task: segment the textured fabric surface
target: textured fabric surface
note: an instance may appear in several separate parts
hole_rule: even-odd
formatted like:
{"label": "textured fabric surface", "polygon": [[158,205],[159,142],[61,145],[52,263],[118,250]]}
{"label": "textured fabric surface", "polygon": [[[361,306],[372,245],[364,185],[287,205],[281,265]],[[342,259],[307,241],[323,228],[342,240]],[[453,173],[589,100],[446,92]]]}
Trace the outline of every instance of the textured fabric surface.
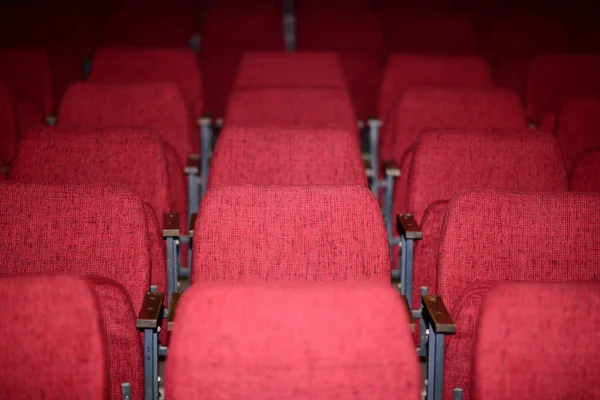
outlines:
{"label": "textured fabric surface", "polygon": [[162,292],[166,287],[166,259],[162,237],[162,231],[157,221],[162,221],[162,214],[172,211],[166,158],[161,140],[153,131],[137,128],[108,128],[104,129],[64,128],[50,128],[46,127],[30,132],[23,137],[18,152],[11,167],[10,178],[18,181],[63,184],[111,184],[127,186],[139,194],[142,200],[149,205],[147,216],[152,253],[152,284],[156,284]]}
{"label": "textured fabric surface", "polygon": [[474,337],[482,297],[493,283],[501,281],[523,281],[556,282],[597,279],[600,274],[600,199],[599,194],[543,193],[528,194],[485,190],[460,193],[450,201],[440,242],[437,269],[437,288],[457,325],[457,334],[447,338],[444,385],[445,398],[452,398],[451,390],[456,387],[464,388],[463,398],[468,400],[470,396],[471,363]]}
{"label": "textured fabric surface", "polygon": [[192,283],[210,281],[334,281],[366,279],[389,282],[390,267],[387,237],[380,209],[371,192],[366,188],[358,186],[253,186],[247,185],[216,188],[208,191],[202,203],[196,224],[193,254]]}
{"label": "textured fabric surface", "polygon": [[411,150],[420,135],[427,131],[437,129],[520,129],[525,128],[525,121],[523,108],[517,94],[503,89],[490,88],[486,89],[464,88],[413,88],[407,90],[397,106],[396,121],[394,135],[381,136],[381,157],[395,160],[402,169],[402,174],[395,187],[395,204],[405,205],[411,156]]}
{"label": "textured fabric surface", "polygon": [[551,54],[536,57],[532,64],[527,82],[526,101],[527,116],[531,121],[539,122],[547,118],[548,114],[554,115],[566,99],[575,96],[600,93],[600,76],[597,72],[600,68],[600,55],[571,55]]}
{"label": "textured fabric surface", "polygon": [[90,128],[111,127],[142,127],[154,130],[165,144],[172,188],[171,192],[174,209],[183,215],[187,215],[187,199],[183,170],[183,163],[190,154],[199,152],[199,134],[192,123],[192,119],[183,99],[176,86],[169,83],[118,85],[79,83],[71,86],[59,108],[58,121],[60,127],[86,127]]}
{"label": "textured fabric surface", "polygon": [[330,89],[320,88],[312,89],[286,88],[276,89],[265,89],[239,90],[232,93],[227,109],[225,127],[263,127],[286,128],[339,128],[357,131],[356,119],[348,92],[344,89]]}
{"label": "textured fabric surface", "polygon": [[220,135],[212,157],[208,183],[209,187],[246,184],[263,185],[359,185],[368,186],[364,165],[355,132],[351,131],[328,129],[299,129],[289,130],[266,128],[230,128],[224,130]]}
{"label": "textured fabric surface", "polygon": [[576,160],[570,173],[570,189],[575,192],[600,192],[600,147],[592,149],[585,152]]}
{"label": "textured fabric surface", "polygon": [[385,122],[384,127],[394,123],[393,118],[388,118],[388,114],[392,112],[396,103],[406,89],[416,86],[446,86],[489,87],[493,86],[493,81],[488,63],[485,59],[477,57],[441,56],[406,54],[392,54],[388,59],[384,72],[382,81],[378,108],[380,117]]}
{"label": "textured fabric surface", "polygon": [[573,164],[580,154],[591,148],[600,146],[600,90],[598,97],[577,97],[566,99],[561,108],[556,129],[556,136],[561,147],[566,160],[568,168],[572,168]]}
{"label": "textured fabric surface", "polygon": [[148,237],[143,205],[138,195],[122,187],[92,185],[86,186],[76,186],[3,182],[0,186],[0,228],[4,235],[0,245],[0,273],[75,273],[93,278],[98,296],[108,342],[111,399],[117,400],[121,398],[121,382],[130,382],[134,399],[143,399],[143,364],[140,337],[135,327],[136,311],[140,309],[144,295],[150,284],[150,259]]}
{"label": "textured fabric surface", "polygon": [[0,83],[0,163],[5,164],[11,161],[18,140],[19,134],[16,116],[16,110],[11,97],[9,90],[5,85]]}
{"label": "textured fabric surface", "polygon": [[4,302],[3,328],[0,332],[0,346],[4,359],[0,368],[2,379],[0,383],[0,396],[7,399],[32,399],[36,398],[55,399],[106,399],[108,394],[107,351],[99,305],[91,286],[85,279],[77,276],[59,275],[16,275],[0,277],[0,295]]}
{"label": "textured fabric surface", "polygon": [[511,283],[499,285],[486,294],[481,310],[480,320],[475,343],[473,370],[474,398],[495,400],[513,398],[544,399],[600,399],[600,364],[598,360],[598,344],[600,336],[600,285],[597,281],[570,283]]}
{"label": "textured fabric surface", "polygon": [[179,307],[165,377],[167,396],[174,399],[229,399],[242,398],[251,400],[282,399],[419,399],[421,390],[420,371],[410,334],[406,309],[397,291],[389,285],[369,283],[322,284],[218,284],[193,286],[184,296]]}
{"label": "textured fabric surface", "polygon": [[301,88],[312,87],[325,87],[346,88],[346,83],[343,71],[337,54],[324,52],[320,53],[303,52],[299,53],[271,52],[251,52],[245,54],[239,68],[235,85],[235,89],[251,88],[280,87],[297,87]]}
{"label": "textured fabric surface", "polygon": [[421,54],[450,55],[474,55],[478,49],[475,27],[471,16],[464,14],[447,14],[400,12],[381,16],[385,36],[388,40],[388,48],[394,52],[399,52]]}
{"label": "textured fabric surface", "polygon": [[182,48],[131,49],[127,48],[101,48],[95,53],[91,72],[88,80],[96,83],[119,84],[169,82],[175,83],[180,91],[194,116],[200,117],[203,111],[202,90],[202,82],[199,67],[195,56],[191,50]]}

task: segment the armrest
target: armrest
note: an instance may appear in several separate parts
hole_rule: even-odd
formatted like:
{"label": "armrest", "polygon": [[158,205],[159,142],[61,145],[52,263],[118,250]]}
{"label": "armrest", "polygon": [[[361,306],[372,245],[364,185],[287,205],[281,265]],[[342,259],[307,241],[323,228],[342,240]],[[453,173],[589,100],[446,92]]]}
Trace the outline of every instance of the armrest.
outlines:
{"label": "armrest", "polygon": [[384,161],[382,164],[383,169],[386,176],[390,176],[396,178],[400,177],[401,173],[400,167],[393,161],[391,160],[387,160],[389,161]]}
{"label": "armrest", "polygon": [[398,231],[404,234],[407,239],[422,239],[422,232],[420,227],[414,218],[411,214],[401,214],[397,215],[397,219]]}
{"label": "armrest", "polygon": [[429,320],[435,333],[439,333],[452,334],[456,333],[456,325],[447,309],[446,308],[441,297],[437,295],[423,295],[422,299],[424,307],[423,311],[424,313],[423,317]]}
{"label": "armrest", "polygon": [[364,166],[366,174],[369,178],[374,178],[374,170],[370,159],[367,159],[363,157]]}
{"label": "armrest", "polygon": [[187,162],[185,167],[184,168],[184,173],[187,175],[194,174],[198,174],[200,170],[200,166],[201,156],[198,154],[193,154],[188,156]]}
{"label": "armrest", "polygon": [[162,309],[164,298],[164,294],[159,292],[146,292],[141,309],[139,312],[136,324],[137,329],[154,329],[158,327],[161,314],[162,314]]}
{"label": "armrest", "polygon": [[367,125],[371,128],[380,128],[382,124],[382,123],[380,119],[376,117],[369,117],[367,120]]}
{"label": "armrest", "polygon": [[192,238],[193,238],[195,225],[196,224],[197,214],[195,213],[194,212],[191,216],[190,220],[189,229],[189,237]]}
{"label": "armrest", "polygon": [[197,123],[199,126],[210,125],[212,124],[212,120],[211,118],[207,116],[203,116],[203,117],[198,118]]}
{"label": "armrest", "polygon": [[10,170],[10,166],[8,165],[2,165],[1,173],[4,174],[8,174]]}
{"label": "armrest", "polygon": [[175,237],[175,238],[179,237],[180,231],[180,220],[179,213],[163,213],[163,238],[171,237]]}
{"label": "armrest", "polygon": [[169,308],[167,324],[167,331],[171,331],[174,325],[174,321],[178,304],[178,303],[181,298],[183,294],[183,292],[174,292],[172,294],[170,303]]}

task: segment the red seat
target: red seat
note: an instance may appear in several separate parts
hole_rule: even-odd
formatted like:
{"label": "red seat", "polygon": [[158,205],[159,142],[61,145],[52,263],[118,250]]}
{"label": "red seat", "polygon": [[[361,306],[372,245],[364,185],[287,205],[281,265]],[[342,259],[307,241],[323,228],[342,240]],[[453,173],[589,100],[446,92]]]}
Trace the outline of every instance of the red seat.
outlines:
{"label": "red seat", "polygon": [[162,228],[163,214],[172,211],[169,179],[166,158],[162,142],[155,132],[138,128],[76,129],[68,128],[42,128],[25,135],[20,143],[18,152],[11,167],[10,178],[16,181],[63,184],[110,184],[127,186],[137,193],[144,202],[145,214],[147,218],[148,234],[152,256],[152,284],[157,286],[160,292],[166,292],[167,274],[165,248],[162,236]]}
{"label": "red seat", "polygon": [[448,202],[453,195],[462,190],[485,188],[526,192],[559,192],[568,190],[568,182],[567,175],[559,148],[553,136],[532,130],[518,130],[500,131],[492,133],[480,130],[452,131],[441,131],[423,134],[414,148],[408,181],[407,208],[420,224],[424,239],[415,242],[413,293],[413,305],[419,304],[420,287],[427,287],[430,294],[435,294],[436,286],[436,262],[440,237]]}
{"label": "red seat", "polygon": [[483,302],[477,330],[473,360],[474,397],[495,400],[510,398],[550,399],[565,398],[600,398],[600,384],[597,378],[600,374],[600,364],[597,357],[597,344],[600,340],[600,284],[596,281],[566,283],[510,283],[499,285],[487,293]]}
{"label": "red seat", "polygon": [[471,362],[480,306],[483,295],[496,283],[504,281],[561,282],[581,280],[596,280],[600,272],[600,248],[597,244],[600,233],[600,196],[595,194],[551,193],[537,193],[529,194],[480,190],[463,193],[454,197],[450,202],[440,243],[437,268],[438,278],[437,289],[456,323],[457,334],[447,338],[444,372],[444,398],[452,398],[452,389],[463,388],[463,400],[471,399]]}
{"label": "red seat", "polygon": [[18,129],[16,117],[16,109],[14,105],[8,88],[4,85],[0,83],[0,163],[3,165],[7,164],[11,162],[20,135]]}
{"label": "red seat", "polygon": [[194,54],[189,49],[167,48],[130,49],[126,48],[101,48],[95,54],[92,69],[88,80],[93,83],[116,84],[136,84],[170,82],[176,84],[194,116],[199,118],[203,113],[202,82],[198,63]]}
{"label": "red seat", "polygon": [[600,76],[597,72],[600,68],[600,56],[594,55],[570,55],[552,54],[536,57],[533,61],[528,78],[526,96],[526,103],[527,117],[532,121],[551,131],[554,129],[554,119],[561,106],[569,97],[600,94]]}
{"label": "red seat", "polygon": [[335,129],[286,129],[228,128],[221,133],[213,154],[209,176],[209,187],[246,184],[263,185],[367,185],[367,180],[360,150],[355,132]]}
{"label": "red seat", "polygon": [[92,286],[86,279],[76,276],[54,275],[15,275],[0,276],[0,296],[4,299],[3,326],[0,336],[0,348],[5,358],[0,367],[1,372],[0,391],[3,397],[14,399],[31,399],[35,398],[58,399],[78,397],[99,400],[108,398],[107,354],[105,333],[102,325],[101,312]]}
{"label": "red seat", "polygon": [[346,82],[339,58],[335,53],[303,52],[296,53],[276,52],[249,52],[244,55],[236,78],[235,89],[291,88],[346,88]]}
{"label": "red seat", "polygon": [[571,169],[579,156],[587,150],[595,147],[600,146],[600,92],[598,97],[575,97],[566,100],[563,105],[558,116],[558,121],[556,129],[556,136],[565,156],[568,168]]}
{"label": "red seat", "polygon": [[400,399],[421,399],[420,369],[410,336],[406,307],[398,294],[390,285],[369,283],[335,284],[306,284],[252,284],[248,285],[222,284],[197,285],[190,288],[182,299],[178,310],[166,368],[166,396],[174,399],[207,398],[242,398],[250,400],[281,398],[298,400],[375,398],[385,400]]}
{"label": "red seat", "polygon": [[579,192],[600,192],[600,147],[595,147],[597,148],[590,149],[579,155],[579,156],[573,164],[573,166],[570,172],[570,187],[572,191]]}
{"label": "red seat", "polygon": [[111,186],[72,186],[2,182],[0,186],[0,227],[4,235],[0,245],[0,274],[31,273],[73,273],[89,277],[93,283],[102,315],[103,326],[107,339],[110,398],[114,400],[122,399],[121,384],[125,382],[130,383],[132,399],[143,399],[144,380],[142,340],[136,328],[136,318],[151,282],[151,269],[148,236],[143,204],[138,195],[124,188]]}
{"label": "red seat", "polygon": [[0,80],[9,88],[16,105],[20,131],[25,132],[33,127],[44,124],[45,118],[53,113],[55,106],[53,82],[48,54],[42,49],[1,49],[0,54]]}
{"label": "red seat", "polygon": [[201,205],[194,233],[199,239],[194,241],[191,284],[212,281],[278,281],[282,282],[375,280],[389,283],[390,269],[387,235],[379,207],[373,195],[367,188],[358,186],[246,186],[219,187],[208,191]]}
{"label": "red seat", "polygon": [[298,128],[314,129],[319,128],[338,128],[357,132],[357,123],[347,91],[343,89],[327,89],[274,88],[270,89],[252,89],[235,91],[232,95],[229,103],[225,120],[225,127]]}

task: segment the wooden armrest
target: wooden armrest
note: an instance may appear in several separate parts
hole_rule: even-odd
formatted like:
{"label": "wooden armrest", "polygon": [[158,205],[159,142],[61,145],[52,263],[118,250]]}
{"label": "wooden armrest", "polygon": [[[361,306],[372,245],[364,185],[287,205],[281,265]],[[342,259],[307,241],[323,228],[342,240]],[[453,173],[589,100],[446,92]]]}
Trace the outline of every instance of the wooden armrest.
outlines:
{"label": "wooden armrest", "polygon": [[195,225],[196,224],[197,214],[195,213],[194,212],[191,216],[190,220],[189,229],[189,237],[192,238],[193,238]]}
{"label": "wooden armrest", "polygon": [[374,170],[370,159],[364,159],[363,157],[364,166],[366,174],[369,178],[374,177]]}
{"label": "wooden armrest", "polygon": [[407,299],[405,296],[401,295],[401,296],[406,307],[407,314],[409,318],[409,323],[412,334],[413,333],[416,331],[416,327],[415,322],[412,311],[409,306]]}
{"label": "wooden armrest", "polygon": [[207,116],[203,116],[203,117],[198,118],[197,122],[199,126],[210,125],[212,124],[212,120],[211,118]]}
{"label": "wooden armrest", "polygon": [[393,161],[391,160],[387,160],[382,163],[383,171],[384,169],[384,174],[387,176],[391,176],[396,178],[400,177],[401,173],[400,167]]}
{"label": "wooden armrest", "polygon": [[399,231],[404,234],[407,239],[422,239],[422,232],[420,227],[414,218],[411,214],[401,214],[397,216],[397,222]]}
{"label": "wooden armrest", "polygon": [[1,173],[4,174],[8,174],[10,170],[10,166],[8,165],[2,165]]}
{"label": "wooden armrest", "polygon": [[179,213],[163,213],[163,238],[170,237],[179,237],[180,231],[180,220]]}
{"label": "wooden armrest", "polygon": [[456,333],[456,325],[447,309],[446,308],[441,297],[437,295],[424,295],[422,297],[425,315],[431,322],[435,333],[439,333],[452,334]]}
{"label": "wooden armrest", "polygon": [[200,166],[201,156],[198,154],[193,154],[188,156],[187,163],[185,167],[184,168],[184,173],[188,175],[193,174],[198,174],[200,170]]}
{"label": "wooden armrest", "polygon": [[162,309],[164,298],[164,294],[159,292],[147,292],[145,295],[142,306],[137,318],[136,327],[139,329],[154,329],[158,327],[161,314],[162,314]]}
{"label": "wooden armrest", "polygon": [[178,303],[181,298],[183,294],[183,292],[173,292],[171,296],[171,300],[170,302],[168,315],[167,326],[167,331],[171,331],[174,325],[174,321],[178,304]]}

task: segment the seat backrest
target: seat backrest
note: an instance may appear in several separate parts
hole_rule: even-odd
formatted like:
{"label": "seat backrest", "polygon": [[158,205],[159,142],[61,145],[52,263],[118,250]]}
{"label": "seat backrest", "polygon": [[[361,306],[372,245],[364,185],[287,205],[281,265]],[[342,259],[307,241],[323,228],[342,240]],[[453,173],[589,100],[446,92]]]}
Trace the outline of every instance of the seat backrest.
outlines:
{"label": "seat backrest", "polygon": [[257,52],[249,52],[244,55],[239,68],[235,85],[235,89],[246,89],[253,88],[257,89],[269,87],[286,87],[309,88],[313,87],[346,88],[346,83],[343,71],[336,53],[317,53]]}
{"label": "seat backrest", "polygon": [[194,242],[193,257],[192,282],[223,281],[326,281],[369,280],[389,282],[390,266],[387,236],[379,206],[371,192],[363,186],[247,186],[216,187],[208,191],[202,202],[194,233],[199,238]]}
{"label": "seat backrest", "polygon": [[365,169],[355,131],[332,129],[292,129],[252,128],[225,128],[220,135],[211,160],[208,183],[210,187],[246,184],[263,185],[367,185]]}
{"label": "seat backrest", "polygon": [[10,162],[14,153],[18,139],[18,129],[15,106],[12,100],[9,90],[5,85],[0,83],[0,163],[5,164]]}
{"label": "seat backrest", "polygon": [[600,192],[600,147],[596,147],[588,150],[580,155],[574,163],[570,173],[570,189],[575,192]]}
{"label": "seat backrest", "polygon": [[0,182],[0,228],[3,233],[3,239],[0,243],[0,274],[31,273],[73,273],[90,277],[98,296],[108,343],[111,399],[121,399],[121,382],[130,382],[133,398],[141,398],[143,390],[143,361],[140,337],[135,326],[136,316],[141,308],[144,295],[149,288],[151,275],[148,230],[142,202],[138,195],[123,187],[94,185],[78,186],[8,182]]}
{"label": "seat backrest", "polygon": [[51,114],[55,109],[54,90],[49,57],[46,51],[41,49],[22,49],[0,49],[0,82],[3,82],[10,90],[17,104],[26,104],[35,106],[38,110],[42,118]]}
{"label": "seat backrest", "polygon": [[139,48],[135,49],[119,48],[101,48],[95,54],[91,71],[88,81],[96,83],[113,84],[135,84],[169,82],[175,83],[180,91],[194,116],[199,118],[203,112],[202,89],[202,82],[199,67],[195,56],[190,49],[180,48],[157,48],[149,49]]}
{"label": "seat backrest", "polygon": [[59,126],[70,127],[82,127],[95,128],[120,126],[125,127],[142,127],[152,129],[158,133],[164,143],[174,148],[182,163],[199,147],[199,135],[193,127],[191,115],[177,86],[173,83],[131,84],[125,85],[86,83],[75,83],[69,88],[60,106],[57,118]]}
{"label": "seat backrest", "polygon": [[375,398],[385,400],[403,398],[416,400],[421,396],[421,384],[419,368],[409,327],[406,308],[397,291],[388,284],[363,283],[339,284],[220,284],[198,285],[191,287],[179,305],[166,368],[166,392],[169,398],[178,399],[223,397],[256,400],[267,398],[322,399],[344,399]]}
{"label": "seat backrest", "polygon": [[470,399],[471,357],[475,332],[482,295],[495,283],[505,281],[557,282],[598,279],[600,273],[600,195],[588,193],[530,193],[502,192],[491,190],[476,190],[457,194],[449,203],[439,248],[437,268],[437,288],[457,325],[457,335],[448,337],[444,374],[444,395],[452,398],[452,389],[457,387],[464,388],[463,398]]}
{"label": "seat backrest", "polygon": [[171,211],[171,198],[167,163],[162,142],[156,133],[150,130],[141,128],[57,128],[44,127],[29,132],[22,139],[10,173],[11,179],[26,182],[44,182],[60,184],[110,184],[127,186],[139,194],[142,200],[150,205],[161,220],[163,213]]}
{"label": "seat backrest", "polygon": [[526,106],[527,116],[531,121],[538,122],[542,121],[550,115],[556,114],[564,101],[570,97],[600,94],[600,76],[597,72],[600,68],[600,55],[550,54],[536,57],[531,65],[526,90]]}
{"label": "seat backrest", "polygon": [[402,95],[404,91],[411,87],[420,86],[460,86],[480,88],[492,87],[494,83],[488,62],[484,59],[479,57],[457,56],[442,56],[407,54],[392,54],[388,59],[383,76],[379,101],[379,115],[384,121],[388,121],[388,114],[394,109],[394,105]]}
{"label": "seat backrest", "polygon": [[[474,351],[473,371],[474,395],[479,399],[496,400],[510,398],[550,399],[563,398],[600,398],[600,364],[597,344],[600,340],[600,284],[596,281],[567,283],[511,283],[499,285],[486,294],[481,310]],[[523,357],[528,357],[527,367],[523,368]]]}
{"label": "seat backrest", "polygon": [[0,366],[1,377],[0,388],[3,397],[14,399],[49,398],[54,399],[67,398],[106,399],[108,394],[107,349],[98,301],[89,282],[85,278],[67,275],[0,275],[0,295],[4,302],[3,328],[0,332],[0,346],[4,359]]}
{"label": "seat backrest", "polygon": [[262,127],[285,128],[306,128],[310,129],[323,128],[338,128],[352,130],[357,130],[357,124],[350,97],[345,89],[339,88],[326,89],[322,88],[308,89],[292,88],[257,89],[239,90],[232,92],[226,112],[225,127]]}
{"label": "seat backrest", "polygon": [[575,97],[567,99],[562,106],[560,112],[556,129],[556,136],[565,156],[568,168],[572,168],[574,162],[585,150],[600,146],[600,91],[598,97]]}
{"label": "seat backrest", "polygon": [[456,193],[462,190],[485,188],[531,192],[568,191],[568,178],[556,139],[552,136],[532,129],[490,132],[474,130],[435,131],[421,135],[414,149],[408,182],[408,208],[419,222],[425,211],[432,203],[442,200],[448,200]]}

